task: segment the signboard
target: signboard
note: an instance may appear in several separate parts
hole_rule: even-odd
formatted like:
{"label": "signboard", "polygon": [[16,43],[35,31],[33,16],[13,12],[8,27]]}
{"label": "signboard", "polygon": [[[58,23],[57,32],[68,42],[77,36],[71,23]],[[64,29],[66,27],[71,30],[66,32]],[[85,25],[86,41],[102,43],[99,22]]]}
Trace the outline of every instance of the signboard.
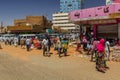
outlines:
{"label": "signboard", "polygon": [[120,4],[113,4],[111,5],[103,6],[91,8],[79,10],[71,11],[70,14],[70,20],[73,21],[87,19],[91,19],[92,18],[93,20],[94,16],[96,18],[107,16],[108,18],[110,14],[115,13],[120,13]]}
{"label": "signboard", "polygon": [[113,18],[120,18],[120,13],[113,13],[108,15],[110,16],[108,17]]}
{"label": "signboard", "polygon": [[109,20],[111,19],[107,20],[98,20],[90,21],[90,24],[105,24],[112,23],[116,23],[118,22],[114,19]]}

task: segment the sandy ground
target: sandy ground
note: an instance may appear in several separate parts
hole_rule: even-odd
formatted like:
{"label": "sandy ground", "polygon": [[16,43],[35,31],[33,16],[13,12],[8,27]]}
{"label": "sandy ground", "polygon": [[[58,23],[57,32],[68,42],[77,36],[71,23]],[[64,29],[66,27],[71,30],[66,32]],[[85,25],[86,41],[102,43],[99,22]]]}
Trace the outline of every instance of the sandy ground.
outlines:
{"label": "sandy ground", "polygon": [[0,49],[0,80],[120,80],[120,62],[112,62],[114,61],[107,62],[109,67],[110,67],[110,70],[107,70],[106,73],[103,73],[96,71],[94,62],[89,62],[90,58],[89,56],[77,55],[76,56],[75,48],[71,47],[68,52],[70,56],[58,58],[57,52],[53,51],[53,49],[50,51],[54,54],[51,54],[51,57],[43,57],[42,54],[42,50],[38,50],[34,49],[29,52],[26,51],[26,49],[22,49],[19,47],[9,46],[5,46],[2,42],[2,45],[3,49]]}

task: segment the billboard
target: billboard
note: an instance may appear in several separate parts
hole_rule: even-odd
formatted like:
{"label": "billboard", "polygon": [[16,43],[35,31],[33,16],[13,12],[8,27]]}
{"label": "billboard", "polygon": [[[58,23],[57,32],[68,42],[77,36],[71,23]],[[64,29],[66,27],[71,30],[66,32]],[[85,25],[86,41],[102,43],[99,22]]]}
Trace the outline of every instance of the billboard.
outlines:
{"label": "billboard", "polygon": [[87,18],[91,19],[89,18],[98,18],[105,17],[109,17],[110,14],[116,13],[120,13],[120,4],[111,4],[113,5],[102,6],[91,8],[79,10],[77,10],[70,12],[70,20],[78,20]]}

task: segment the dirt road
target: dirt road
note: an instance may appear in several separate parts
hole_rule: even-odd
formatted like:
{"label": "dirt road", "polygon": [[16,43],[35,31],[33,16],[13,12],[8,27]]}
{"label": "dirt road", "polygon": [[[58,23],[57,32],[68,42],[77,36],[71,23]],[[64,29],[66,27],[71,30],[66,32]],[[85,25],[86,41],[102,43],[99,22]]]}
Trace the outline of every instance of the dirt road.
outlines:
{"label": "dirt road", "polygon": [[87,56],[81,57],[77,55],[78,56],[74,56],[74,49],[72,48],[70,49],[69,54],[70,56],[60,58],[59,59],[57,54],[56,56],[56,52],[51,51],[54,53],[50,56],[52,57],[44,57],[42,56],[42,52],[41,50],[37,50],[35,49],[28,52],[24,49],[19,48],[21,47],[8,46],[2,45],[3,49],[0,50],[0,79],[3,80],[119,80],[120,78],[120,63],[118,62],[111,62],[113,61],[108,62],[108,66],[110,67],[110,70],[107,70],[106,73],[101,73],[97,71],[96,71],[95,67],[95,63],[94,62],[90,62],[90,57]]}

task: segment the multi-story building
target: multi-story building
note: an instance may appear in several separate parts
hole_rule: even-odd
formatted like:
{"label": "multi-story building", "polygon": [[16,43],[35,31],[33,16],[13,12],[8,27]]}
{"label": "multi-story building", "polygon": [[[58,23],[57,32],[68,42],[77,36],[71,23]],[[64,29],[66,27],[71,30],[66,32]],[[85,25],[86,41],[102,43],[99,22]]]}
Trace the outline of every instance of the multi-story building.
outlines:
{"label": "multi-story building", "polygon": [[61,29],[65,29],[71,31],[72,29],[72,31],[76,29],[77,25],[73,24],[69,19],[69,12],[73,10],[74,10],[82,9],[83,7],[83,1],[85,0],[60,0],[60,12],[56,13],[53,14],[53,27],[55,28],[59,27]]}
{"label": "multi-story building", "polygon": [[60,12],[69,12],[73,10],[76,10],[84,8],[83,7],[83,1],[85,0],[60,0]]}
{"label": "multi-story building", "polygon": [[54,13],[53,16],[53,27],[55,28],[60,27],[60,29],[70,29],[68,30],[72,29],[75,29],[75,24],[71,23],[69,19],[69,13]]}
{"label": "multi-story building", "polygon": [[45,26],[45,25],[47,21],[46,17],[44,16],[26,16],[26,19],[20,19],[14,20],[14,25],[17,26],[25,26],[28,25],[26,26],[31,25],[38,25]]}
{"label": "multi-story building", "polygon": [[52,24],[50,21],[49,22],[45,16],[26,16],[26,18],[24,19],[20,19],[14,20],[14,26],[8,26],[8,30],[11,32],[15,33],[22,32],[31,32],[29,33],[34,32],[36,32],[34,33],[39,32],[45,32],[47,28],[51,28]]}
{"label": "multi-story building", "polygon": [[24,26],[22,25],[26,26],[26,19],[16,19],[18,20],[14,20],[14,26]]}

